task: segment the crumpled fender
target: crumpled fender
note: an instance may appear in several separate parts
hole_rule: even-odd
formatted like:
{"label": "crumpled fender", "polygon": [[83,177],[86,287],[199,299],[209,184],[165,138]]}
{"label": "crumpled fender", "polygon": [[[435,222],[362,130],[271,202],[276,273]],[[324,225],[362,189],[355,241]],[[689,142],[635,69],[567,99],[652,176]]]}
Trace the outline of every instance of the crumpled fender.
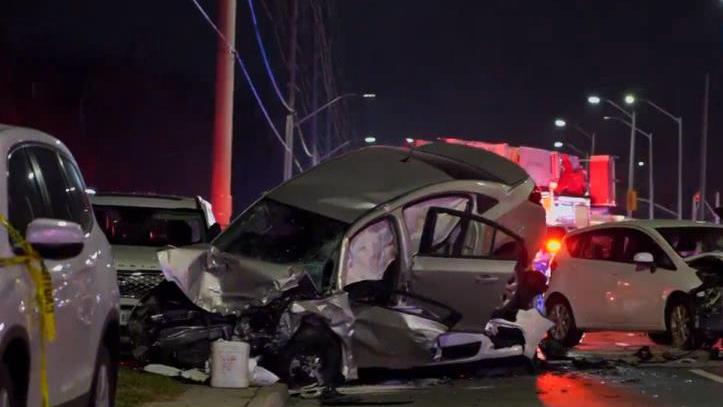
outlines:
{"label": "crumpled fender", "polygon": [[238,315],[251,306],[263,306],[278,298],[286,291],[298,286],[299,282],[307,275],[301,267],[281,265],[245,258],[220,251],[212,245],[203,244],[159,251],[158,256],[161,268],[166,279],[176,284],[189,300],[206,311],[226,315]]}
{"label": "crumpled fender", "polygon": [[537,348],[542,339],[546,336],[548,330],[554,326],[553,322],[546,318],[535,308],[518,311],[514,322],[506,319],[498,318],[493,319],[488,322],[485,329],[487,336],[493,336],[497,335],[499,327],[516,328],[521,330],[525,341],[524,350],[524,355],[528,358],[532,360],[536,353]]}

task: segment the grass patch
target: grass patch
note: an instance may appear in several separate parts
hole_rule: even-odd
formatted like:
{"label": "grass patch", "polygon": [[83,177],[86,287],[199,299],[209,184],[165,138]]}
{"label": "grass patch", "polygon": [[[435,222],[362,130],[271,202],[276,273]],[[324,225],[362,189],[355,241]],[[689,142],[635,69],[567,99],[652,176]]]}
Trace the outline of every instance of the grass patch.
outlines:
{"label": "grass patch", "polygon": [[138,407],[145,403],[156,401],[167,401],[175,399],[184,392],[187,386],[176,379],[160,375],[152,374],[147,373],[127,368],[120,368],[119,372],[117,394],[117,407]]}

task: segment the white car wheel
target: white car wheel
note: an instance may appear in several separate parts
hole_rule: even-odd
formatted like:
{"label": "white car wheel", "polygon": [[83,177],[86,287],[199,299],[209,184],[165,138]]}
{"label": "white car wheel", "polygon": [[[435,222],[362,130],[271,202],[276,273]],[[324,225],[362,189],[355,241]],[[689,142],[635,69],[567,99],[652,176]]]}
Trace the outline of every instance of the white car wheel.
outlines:
{"label": "white car wheel", "polygon": [[668,324],[673,346],[682,349],[689,349],[693,348],[694,336],[693,318],[689,308],[685,302],[681,301],[671,307],[668,318]]}
{"label": "white car wheel", "polygon": [[582,337],[582,333],[577,328],[572,310],[568,302],[564,297],[557,296],[550,299],[547,304],[547,317],[556,324],[550,329],[549,333],[551,337],[561,343],[563,346],[572,347],[578,344]]}

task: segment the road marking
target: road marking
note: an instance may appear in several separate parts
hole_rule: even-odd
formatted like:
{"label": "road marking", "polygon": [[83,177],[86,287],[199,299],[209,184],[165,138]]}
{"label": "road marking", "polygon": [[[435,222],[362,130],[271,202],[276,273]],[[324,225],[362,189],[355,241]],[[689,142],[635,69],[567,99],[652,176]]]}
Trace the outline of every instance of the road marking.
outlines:
{"label": "road marking", "polygon": [[723,377],[717,375],[700,369],[690,369],[689,371],[693,373],[711,380],[721,384],[723,384]]}

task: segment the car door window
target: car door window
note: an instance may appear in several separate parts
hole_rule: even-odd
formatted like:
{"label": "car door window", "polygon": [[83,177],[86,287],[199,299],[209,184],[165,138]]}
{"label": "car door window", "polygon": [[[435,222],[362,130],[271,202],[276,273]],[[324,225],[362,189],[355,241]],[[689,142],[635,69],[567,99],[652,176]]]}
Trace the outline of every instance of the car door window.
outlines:
{"label": "car door window", "polygon": [[44,204],[40,189],[38,185],[36,175],[31,165],[25,148],[21,148],[13,151],[8,158],[8,214],[10,223],[19,231],[24,234],[28,225],[33,219],[41,217],[48,217]]}
{"label": "car door window", "polygon": [[397,258],[397,243],[392,223],[389,219],[383,219],[367,226],[350,240],[348,253],[346,261],[346,275],[344,287],[362,281],[378,281],[384,279],[387,273],[391,273],[390,267]]}
{"label": "car door window", "polygon": [[652,253],[656,266],[672,270],[675,270],[675,266],[670,258],[658,244],[648,235],[642,231],[633,229],[620,229],[621,248],[620,261],[627,263],[634,263],[634,258],[635,254],[643,252]]}
{"label": "car door window", "polygon": [[602,230],[598,231],[590,232],[582,249],[581,257],[585,259],[609,261],[616,261],[615,242],[615,234],[611,231]]}
{"label": "car door window", "polygon": [[75,221],[72,208],[73,204],[69,197],[67,192],[68,186],[66,182],[61,163],[60,158],[56,152],[49,148],[41,147],[31,147],[29,149],[31,162],[34,162],[39,185],[50,207],[51,218],[70,221]]}
{"label": "car door window", "polygon": [[[410,243],[413,253],[418,252],[428,211],[430,207],[440,207],[463,211],[467,210],[471,202],[470,197],[460,196],[439,196],[418,202],[404,208],[403,213],[406,230],[410,239]],[[440,227],[438,231],[440,238],[448,237],[450,232],[454,230],[454,221],[450,219],[446,228]]]}
{"label": "car door window", "polygon": [[480,218],[469,213],[450,210],[443,208],[434,208],[427,218],[427,224],[425,228],[425,238],[421,245],[419,255],[440,257],[479,258],[502,260],[515,260],[518,256],[519,244],[518,240],[490,222],[485,222]]}
{"label": "car door window", "polygon": [[70,202],[71,217],[73,221],[81,225],[84,231],[89,232],[92,228],[94,217],[90,201],[85,190],[86,189],[78,168],[72,161],[65,157],[61,157],[62,166],[64,170],[65,177],[67,181],[67,196]]}

